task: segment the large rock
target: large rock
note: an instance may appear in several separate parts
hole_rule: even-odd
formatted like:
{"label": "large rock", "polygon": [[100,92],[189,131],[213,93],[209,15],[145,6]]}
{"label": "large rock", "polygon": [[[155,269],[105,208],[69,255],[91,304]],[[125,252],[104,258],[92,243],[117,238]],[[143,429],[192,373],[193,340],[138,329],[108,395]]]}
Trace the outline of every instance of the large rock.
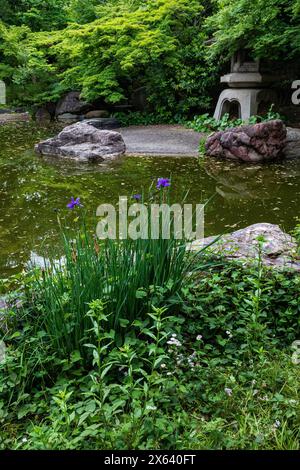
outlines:
{"label": "large rock", "polygon": [[38,109],[35,114],[35,121],[41,124],[46,124],[50,122],[51,120],[51,115],[49,111],[44,107],[42,107]]}
{"label": "large rock", "polygon": [[29,113],[27,112],[23,113],[0,114],[0,123],[20,122],[27,122],[31,120],[31,117]]}
{"label": "large rock", "polygon": [[206,146],[206,154],[209,156],[225,158],[239,161],[252,162],[259,162],[273,160],[282,156],[286,143],[287,130],[284,124],[280,119],[267,122],[260,123],[253,125],[246,125],[237,127],[223,131],[216,132],[207,139]]}
{"label": "large rock", "polygon": [[267,223],[258,223],[232,233],[224,235],[217,239],[217,237],[209,237],[202,240],[197,240],[191,243],[190,248],[195,251],[212,244],[208,249],[211,253],[223,256],[229,260],[240,260],[248,262],[258,259],[259,254],[259,243],[258,238],[263,237],[264,241],[262,249],[262,261],[265,266],[292,269],[300,272],[300,257],[297,253],[297,245],[294,239],[289,235],[283,232],[279,226]]}
{"label": "large rock", "polygon": [[57,121],[66,124],[70,124],[78,122],[82,120],[80,115],[77,115],[69,113],[65,113],[63,114],[62,114],[57,117]]}
{"label": "large rock", "polygon": [[287,128],[287,141],[286,146],[284,152],[286,157],[289,158],[300,158],[300,129],[296,128]]}
{"label": "large rock", "polygon": [[83,122],[80,122],[67,127],[56,137],[49,139],[38,144],[35,147],[36,152],[42,155],[49,156],[56,156],[69,158],[84,162],[109,160],[114,159],[125,153],[126,147],[123,138],[118,132],[106,131],[101,131]]}
{"label": "large rock", "polygon": [[101,109],[103,110],[93,110],[86,113],[85,117],[86,119],[101,118],[107,118],[109,117],[109,113],[107,110]]}
{"label": "large rock", "polygon": [[58,116],[64,114],[69,113],[77,115],[80,114],[84,114],[91,109],[91,105],[85,101],[81,100],[79,92],[70,92],[60,100],[57,105],[55,114]]}
{"label": "large rock", "polygon": [[90,119],[83,121],[90,125],[98,129],[108,129],[106,130],[112,129],[116,129],[120,127],[120,125],[119,121],[115,118],[93,118],[95,119]]}

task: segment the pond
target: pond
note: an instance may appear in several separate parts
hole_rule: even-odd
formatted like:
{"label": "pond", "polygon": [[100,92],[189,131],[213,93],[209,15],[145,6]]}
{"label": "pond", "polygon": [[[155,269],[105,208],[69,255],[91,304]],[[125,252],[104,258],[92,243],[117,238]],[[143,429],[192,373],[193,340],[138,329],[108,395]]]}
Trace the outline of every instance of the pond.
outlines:
{"label": "pond", "polygon": [[96,209],[100,203],[117,203],[119,195],[130,196],[133,192],[140,193],[143,187],[148,188],[154,178],[172,176],[172,202],[180,202],[185,193],[189,191],[186,203],[202,203],[212,198],[206,207],[205,216],[205,236],[232,231],[257,222],[266,222],[278,224],[286,231],[292,230],[299,215],[300,197],[300,158],[275,164],[259,165],[238,164],[208,159],[200,162],[197,158],[163,157],[123,157],[119,160],[108,165],[88,165],[60,160],[48,161],[36,155],[33,150],[34,144],[44,138],[54,135],[58,129],[52,128],[45,129],[35,127],[31,124],[23,124],[15,127],[0,126],[1,149],[0,155],[0,278],[19,272],[26,267],[29,262],[43,256],[46,246],[58,247],[59,233],[57,218],[57,209],[63,213],[67,211],[66,206],[71,196],[80,197],[86,209],[96,225]]}

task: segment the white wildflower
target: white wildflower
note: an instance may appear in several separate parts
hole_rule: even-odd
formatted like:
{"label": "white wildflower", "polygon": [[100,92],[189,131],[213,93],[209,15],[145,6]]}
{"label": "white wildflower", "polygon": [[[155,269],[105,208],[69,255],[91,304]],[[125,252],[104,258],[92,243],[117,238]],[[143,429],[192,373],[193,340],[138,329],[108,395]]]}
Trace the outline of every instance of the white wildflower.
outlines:
{"label": "white wildflower", "polygon": [[172,338],[168,341],[167,340],[167,344],[171,345],[169,346],[173,346],[180,347],[182,345],[180,341],[174,337],[170,337]]}
{"label": "white wildflower", "polygon": [[266,395],[262,397],[259,397],[259,400],[264,401],[269,401],[269,399],[267,395]]}
{"label": "white wildflower", "polygon": [[157,407],[156,406],[148,405],[146,406],[146,410],[153,411],[157,410]]}
{"label": "white wildflower", "polygon": [[226,388],[224,389],[225,393],[229,396],[233,396],[232,395],[233,392],[231,388]]}
{"label": "white wildflower", "polygon": [[277,429],[281,426],[281,422],[278,420],[276,420],[273,425],[273,429]]}

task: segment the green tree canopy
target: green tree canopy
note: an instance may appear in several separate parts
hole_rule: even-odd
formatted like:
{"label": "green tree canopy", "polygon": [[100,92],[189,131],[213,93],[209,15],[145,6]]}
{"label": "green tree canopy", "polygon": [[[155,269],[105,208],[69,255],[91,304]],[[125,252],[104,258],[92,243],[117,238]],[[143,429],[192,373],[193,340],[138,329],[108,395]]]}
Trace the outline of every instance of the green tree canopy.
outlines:
{"label": "green tree canopy", "polygon": [[[142,87],[146,88],[150,109],[158,114],[183,115],[208,107],[213,88],[217,85],[220,68],[236,50],[242,47],[250,49],[254,56],[272,59],[299,61],[300,43],[300,0],[195,0],[2,0],[3,4],[0,14],[0,78],[5,79],[9,85],[10,95],[15,101],[29,104],[55,100],[65,92],[71,90],[79,90],[86,99],[92,101],[100,99],[107,103],[113,104],[128,100],[134,90]],[[207,45],[207,39],[214,37],[213,45]]]}
{"label": "green tree canopy", "polygon": [[[24,97],[26,90],[30,90],[27,100],[34,94],[34,101],[55,99],[63,92],[74,89],[81,91],[84,98],[91,101],[101,98],[108,103],[117,103],[128,98],[133,90],[142,87],[146,87],[149,101],[157,113],[176,113],[183,114],[195,106],[208,106],[207,88],[214,82],[215,67],[208,68],[205,57],[205,38],[204,23],[206,16],[206,6],[197,0],[131,0],[105,2],[95,7],[96,20],[81,25],[70,23],[68,27],[60,31],[32,33],[27,26],[1,28],[2,43],[0,50],[5,64],[1,74],[13,83],[18,84]],[[16,45],[21,42],[23,46],[20,51]]]}
{"label": "green tree canopy", "polygon": [[246,47],[252,50],[255,56],[276,59],[299,58],[300,46],[300,0],[218,0],[218,7],[217,11],[214,15],[207,19],[207,24],[216,41],[212,47],[213,56],[225,55],[227,57],[241,47]]}
{"label": "green tree canopy", "polygon": [[68,0],[1,0],[0,19],[1,20],[8,25],[15,25],[20,26],[25,25],[30,27],[34,31],[58,29],[65,27],[67,23],[66,7],[68,6]]}

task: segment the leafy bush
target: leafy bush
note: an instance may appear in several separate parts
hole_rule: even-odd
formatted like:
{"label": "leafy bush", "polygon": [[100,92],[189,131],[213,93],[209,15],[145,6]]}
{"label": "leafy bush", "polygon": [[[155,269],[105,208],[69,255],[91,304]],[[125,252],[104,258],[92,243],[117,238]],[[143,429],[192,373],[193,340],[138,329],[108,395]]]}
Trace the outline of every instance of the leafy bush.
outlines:
{"label": "leafy bush", "polygon": [[181,121],[179,120],[174,116],[170,113],[157,114],[153,113],[146,113],[138,112],[122,113],[121,112],[113,114],[115,116],[123,127],[138,125],[146,125],[169,124],[175,124]]}
{"label": "leafy bush", "polygon": [[254,355],[289,346],[300,337],[300,278],[298,273],[277,272],[264,268],[258,259],[258,263],[248,268],[236,263],[231,263],[221,268],[211,268],[210,274],[201,275],[183,289],[182,312],[193,321],[186,322],[186,329],[188,335],[200,332],[207,347],[207,356],[215,355],[222,362],[231,362],[233,358],[239,358],[245,361]]}
{"label": "leafy bush", "polygon": [[246,122],[241,119],[230,119],[229,113],[225,113],[221,120],[217,121],[207,113],[199,116],[195,116],[193,121],[189,121],[185,124],[189,127],[199,132],[208,132],[223,131],[231,128],[236,127],[247,124],[255,124],[259,122],[265,122],[276,119],[283,119],[285,118],[278,113],[273,111],[273,106],[271,106],[268,112],[265,116],[251,116],[249,120]]}

